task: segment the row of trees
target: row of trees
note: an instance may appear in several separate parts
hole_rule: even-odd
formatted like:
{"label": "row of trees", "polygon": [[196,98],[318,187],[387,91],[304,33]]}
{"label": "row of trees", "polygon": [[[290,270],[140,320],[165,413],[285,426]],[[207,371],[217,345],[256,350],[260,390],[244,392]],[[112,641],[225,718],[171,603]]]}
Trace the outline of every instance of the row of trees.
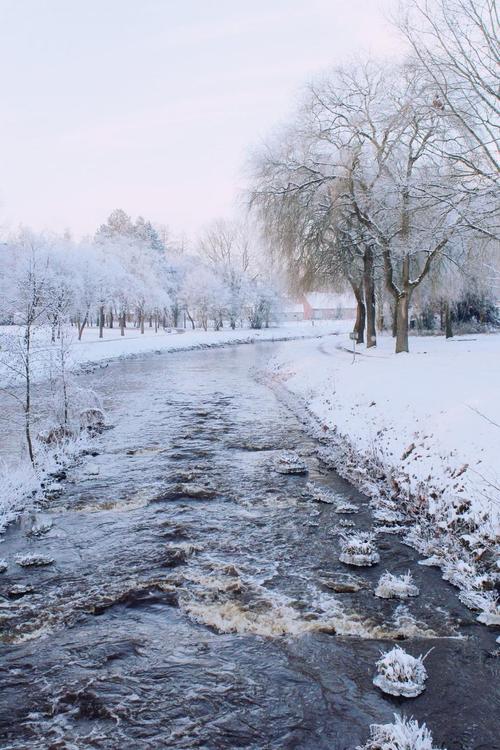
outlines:
{"label": "row of trees", "polygon": [[279,296],[275,288],[251,259],[249,236],[243,226],[235,222],[217,221],[204,232],[195,253],[188,253],[180,245],[165,242],[151,223],[140,218],[134,223],[123,210],[115,210],[92,238],[75,243],[69,237],[37,236],[24,231],[13,240],[3,245],[2,264],[4,269],[1,317],[4,322],[24,324],[25,314],[18,293],[28,285],[33,267],[38,268],[39,296],[43,301],[43,322],[50,325],[52,342],[60,335],[61,327],[69,322],[75,327],[81,340],[86,328],[94,324],[99,327],[99,337],[103,337],[105,327],[118,328],[123,336],[129,324],[144,332],[146,327],[175,327],[186,326],[218,329],[226,324],[233,328],[244,325],[257,328],[268,325],[278,309]]}
{"label": "row of trees", "polygon": [[481,294],[499,278],[498,246],[499,130],[499,59],[498,22],[494,0],[409,0],[397,24],[413,52],[403,64],[368,62],[337,68],[309,85],[294,118],[253,157],[250,203],[260,220],[267,238],[302,287],[326,282],[351,285],[358,304],[356,327],[359,341],[363,341],[365,329],[367,347],[376,345],[376,320],[384,321],[384,306],[391,307],[397,352],[408,351],[409,309],[416,296],[425,286],[428,303],[444,305],[449,321],[453,304],[468,292],[469,284]]}

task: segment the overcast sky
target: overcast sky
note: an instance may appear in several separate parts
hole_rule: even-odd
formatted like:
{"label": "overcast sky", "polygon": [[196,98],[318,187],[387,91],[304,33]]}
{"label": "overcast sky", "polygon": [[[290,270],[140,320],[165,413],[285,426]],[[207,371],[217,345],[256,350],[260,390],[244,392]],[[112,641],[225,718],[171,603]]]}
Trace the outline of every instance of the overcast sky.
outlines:
{"label": "overcast sky", "polygon": [[390,56],[401,51],[401,44],[385,17],[395,5],[391,0],[95,0],[0,0],[0,225],[14,228],[20,222],[38,229],[73,230],[76,235],[94,231],[115,206],[165,224],[192,237],[211,218],[232,214],[235,196],[242,187],[242,167],[250,147],[264,137],[291,109],[300,85],[327,66],[364,54]]}

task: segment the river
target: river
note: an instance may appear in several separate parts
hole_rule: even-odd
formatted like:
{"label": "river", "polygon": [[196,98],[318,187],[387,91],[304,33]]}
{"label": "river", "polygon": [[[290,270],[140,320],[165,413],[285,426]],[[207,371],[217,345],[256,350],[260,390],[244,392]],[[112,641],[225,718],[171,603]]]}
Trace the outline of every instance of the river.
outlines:
{"label": "river", "polygon": [[[0,618],[3,629],[0,672],[0,747],[4,750],[84,750],[88,749],[155,750],[162,748],[352,750],[367,739],[370,724],[391,721],[395,710],[428,723],[437,745],[453,750],[499,750],[499,661],[493,657],[495,634],[477,623],[436,569],[418,565],[418,554],[392,534],[378,534],[379,565],[353,571],[363,586],[358,592],[334,593],[328,582],[351,571],[339,561],[339,536],[348,522],[363,530],[374,526],[368,500],[318,460],[315,441],[306,435],[302,424],[253,373],[287,342],[159,355],[117,362],[79,378],[81,386],[98,389],[104,398],[110,428],[94,440],[93,449],[62,481],[48,508],[38,517],[51,528],[35,537],[27,520],[10,528],[0,544],[0,554],[10,565],[0,577]],[[429,676],[426,690],[416,699],[392,698],[372,685],[376,660],[397,641],[414,656],[432,650],[425,662]],[[398,574],[410,569],[422,593],[405,603],[375,598],[372,590],[385,569]],[[273,461],[282,448],[297,449],[308,463],[309,476],[283,476],[273,471]],[[327,488],[359,509],[352,515],[337,514],[334,506],[312,501],[306,482]],[[20,549],[52,556],[52,566],[24,568],[11,562]]]}

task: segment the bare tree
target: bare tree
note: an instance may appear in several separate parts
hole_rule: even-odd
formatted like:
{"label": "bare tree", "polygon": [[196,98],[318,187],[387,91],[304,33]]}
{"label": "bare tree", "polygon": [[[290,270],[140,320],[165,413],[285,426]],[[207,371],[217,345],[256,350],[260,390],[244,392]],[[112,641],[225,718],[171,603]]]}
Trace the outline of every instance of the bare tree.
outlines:
{"label": "bare tree", "polygon": [[22,409],[24,424],[24,431],[29,458],[32,464],[36,462],[32,435],[33,413],[33,376],[42,350],[36,334],[47,320],[47,304],[48,268],[47,257],[36,238],[28,233],[24,233],[16,245],[11,248],[10,271],[6,276],[7,287],[4,291],[4,303],[10,311],[17,328],[16,332],[8,336],[4,336],[1,348],[1,365],[7,373],[6,385],[1,389],[15,399]]}

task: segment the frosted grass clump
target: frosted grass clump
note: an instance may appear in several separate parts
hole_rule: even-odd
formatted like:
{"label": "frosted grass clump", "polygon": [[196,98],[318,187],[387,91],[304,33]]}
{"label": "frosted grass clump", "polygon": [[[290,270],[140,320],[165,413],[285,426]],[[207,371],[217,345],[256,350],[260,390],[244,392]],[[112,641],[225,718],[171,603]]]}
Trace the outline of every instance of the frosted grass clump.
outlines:
{"label": "frosted grass clump", "polygon": [[401,523],[404,519],[404,515],[400,511],[394,510],[388,507],[381,507],[383,508],[378,508],[373,511],[373,516],[374,520],[388,525]]}
{"label": "frosted grass clump", "polygon": [[391,651],[383,653],[376,665],[378,673],[373,680],[374,685],[378,687],[385,693],[396,696],[401,696],[409,698],[418,696],[425,688],[425,682],[427,678],[427,673],[423,663],[425,656],[413,657],[397,645]]}
{"label": "frosted grass clump", "polygon": [[275,464],[275,468],[278,473],[285,474],[296,474],[300,475],[308,473],[308,467],[298,454],[292,451],[283,451],[277,459]]}
{"label": "frosted grass clump", "polygon": [[360,510],[355,504],[347,502],[348,501],[344,501],[336,504],[335,512],[341,514],[345,514],[356,513]]}
{"label": "frosted grass clump", "polygon": [[41,536],[45,534],[52,529],[53,523],[50,518],[41,518],[35,520],[29,532],[31,536]]}
{"label": "frosted grass clump", "polygon": [[375,590],[375,596],[387,599],[405,599],[419,595],[419,590],[414,581],[410,571],[400,576],[394,575],[387,571],[381,577]]}
{"label": "frosted grass clump", "polygon": [[321,503],[328,504],[335,504],[336,500],[335,495],[331,492],[323,488],[316,486],[312,482],[308,482],[306,486],[307,491],[310,493],[314,501]]}
{"label": "frosted grass clump", "polygon": [[48,556],[32,553],[22,554],[16,556],[15,560],[17,564],[23,567],[40,566],[44,566],[52,564],[54,562],[54,558]]}
{"label": "frosted grass clump", "polygon": [[361,532],[348,536],[342,536],[341,541],[341,553],[339,557],[340,561],[346,564],[362,567],[374,565],[379,562],[380,557],[375,548],[373,535],[367,532]]}
{"label": "frosted grass clump", "polygon": [[498,601],[491,601],[486,604],[485,609],[481,612],[477,618],[478,621],[488,626],[500,626],[500,606]]}
{"label": "frosted grass clump", "polygon": [[2,573],[6,571],[8,567],[8,566],[7,562],[3,559],[0,559],[0,573]]}
{"label": "frosted grass clump", "polygon": [[356,748],[356,750],[441,750],[434,746],[431,733],[427,728],[425,724],[419,725],[417,721],[411,719],[402,718],[395,714],[395,719],[393,723],[387,724],[374,724],[370,726],[370,737],[366,743],[361,747]]}

